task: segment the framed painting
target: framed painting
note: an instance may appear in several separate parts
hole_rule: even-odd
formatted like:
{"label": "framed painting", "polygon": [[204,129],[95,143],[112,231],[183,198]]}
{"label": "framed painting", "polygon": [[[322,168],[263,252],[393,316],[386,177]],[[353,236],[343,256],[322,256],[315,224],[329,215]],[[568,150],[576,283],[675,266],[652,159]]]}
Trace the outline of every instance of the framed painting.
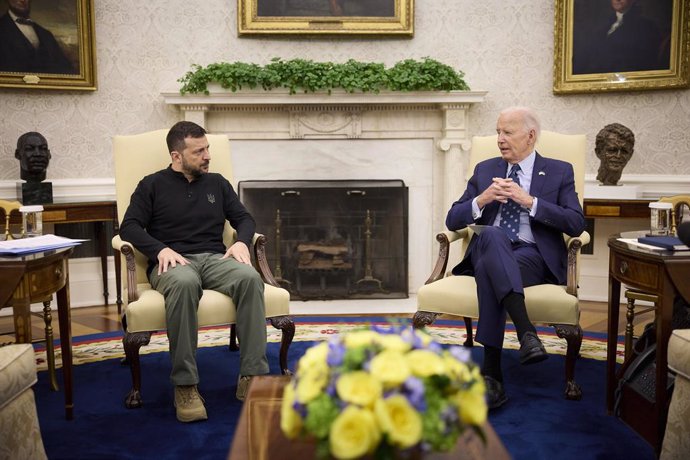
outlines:
{"label": "framed painting", "polygon": [[556,0],[554,39],[554,79],[553,92],[557,94],[572,93],[666,89],[687,87],[689,83],[690,23],[690,0]]}
{"label": "framed painting", "polygon": [[96,90],[96,68],[93,0],[8,0],[0,5],[0,87],[36,89],[81,90]]}
{"label": "framed painting", "polygon": [[390,35],[413,36],[414,0],[238,0],[238,32],[239,36],[260,35],[318,34],[325,35]]}

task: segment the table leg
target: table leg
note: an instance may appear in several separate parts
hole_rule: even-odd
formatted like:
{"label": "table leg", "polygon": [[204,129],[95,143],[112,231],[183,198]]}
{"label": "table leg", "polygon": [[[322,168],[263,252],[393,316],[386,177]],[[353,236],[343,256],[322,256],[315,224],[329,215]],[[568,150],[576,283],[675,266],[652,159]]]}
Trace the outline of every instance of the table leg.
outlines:
{"label": "table leg", "polygon": [[666,426],[668,411],[668,393],[667,389],[668,379],[668,369],[667,358],[668,344],[672,330],[672,322],[674,298],[676,293],[671,282],[666,278],[659,300],[658,308],[655,312],[656,324],[656,339],[657,343],[656,356],[656,384],[655,393],[656,397],[655,408],[657,415],[657,438],[656,453],[660,453],[663,438]]}
{"label": "table leg", "polygon": [[32,337],[30,313],[30,304],[28,298],[21,298],[16,292],[13,301],[13,317],[16,343],[32,343]]}
{"label": "table leg", "polygon": [[[121,274],[122,276],[121,267],[121,254],[119,250],[114,250],[114,263],[115,271],[116,293],[116,300],[118,312],[118,315],[121,315],[122,311],[122,287]],[[116,218],[113,222],[113,234],[118,236],[119,232],[119,224]]]}
{"label": "table leg", "polygon": [[626,322],[624,347],[625,353],[625,360],[628,360],[632,352],[633,335],[634,331],[633,324],[635,316],[635,301],[633,298],[629,298],[627,302]]}
{"label": "table leg", "polygon": [[104,220],[99,222],[95,222],[97,236],[99,247],[99,253],[101,260],[101,266],[103,285],[104,305],[108,306],[108,299],[109,295],[108,290],[107,257],[107,244],[106,237],[105,224]]}
{"label": "table leg", "polygon": [[43,310],[43,317],[45,325],[46,355],[46,360],[47,360],[51,389],[54,391],[58,391],[59,387],[57,381],[55,366],[54,340],[52,324],[51,304],[50,300],[43,302],[44,309]]}
{"label": "table leg", "polygon": [[[61,289],[57,291],[58,313],[60,336],[60,344],[62,357],[63,379],[65,398],[65,412],[67,420],[73,420],[73,390],[72,367],[72,344],[71,321],[70,299],[69,286],[69,272],[65,278],[65,284]],[[64,261],[64,270],[68,270],[67,263],[67,258]]]}
{"label": "table leg", "polygon": [[609,274],[608,322],[607,345],[607,366],[606,379],[607,385],[606,389],[607,411],[609,415],[613,414],[615,398],[615,391],[617,383],[616,374],[616,363],[617,341],[620,303],[620,282]]}
{"label": "table leg", "polygon": [[121,290],[122,286],[121,275],[121,254],[119,250],[114,250],[114,262],[115,272],[116,294],[116,300],[118,315],[121,315],[122,311],[122,301]]}

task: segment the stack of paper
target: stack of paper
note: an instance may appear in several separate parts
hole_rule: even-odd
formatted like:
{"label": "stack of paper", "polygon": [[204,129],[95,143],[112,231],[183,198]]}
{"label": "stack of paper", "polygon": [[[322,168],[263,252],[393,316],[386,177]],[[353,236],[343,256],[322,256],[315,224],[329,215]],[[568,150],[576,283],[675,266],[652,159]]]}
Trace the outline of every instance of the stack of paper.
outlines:
{"label": "stack of paper", "polygon": [[690,250],[690,247],[682,243],[680,239],[674,236],[651,236],[645,237],[638,238],[638,242],[649,245],[655,246],[669,250],[674,251],[685,251]]}
{"label": "stack of paper", "polygon": [[31,253],[72,246],[76,246],[87,240],[81,239],[72,239],[48,234],[41,236],[4,241],[0,241],[0,255],[19,255]]}

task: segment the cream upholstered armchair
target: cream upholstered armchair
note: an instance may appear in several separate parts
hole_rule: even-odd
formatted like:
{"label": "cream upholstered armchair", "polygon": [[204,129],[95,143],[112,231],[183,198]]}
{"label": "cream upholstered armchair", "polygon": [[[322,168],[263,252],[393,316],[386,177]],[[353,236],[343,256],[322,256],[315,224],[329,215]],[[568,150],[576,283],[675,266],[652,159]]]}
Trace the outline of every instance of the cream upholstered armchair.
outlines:
{"label": "cream upholstered armchair", "polygon": [[[139,354],[140,347],[149,343],[152,332],[166,329],[165,308],[163,295],[151,288],[146,275],[147,258],[128,243],[116,235],[113,239],[113,248],[124,256],[123,272],[127,293],[123,321],[124,334],[123,341],[126,358],[131,368],[133,386],[125,400],[126,407],[133,408],[141,406],[141,378]],[[167,167],[171,162],[166,143],[167,130],[158,130],[136,135],[113,137],[113,149],[118,219],[122,221],[132,194],[138,183],[144,176]],[[274,327],[283,331],[279,358],[281,373],[288,374],[287,354],[295,332],[294,322],[289,315],[289,292],[278,286],[271,273],[265,255],[265,236],[255,233],[253,241],[253,254],[254,262],[265,283],[266,316]],[[236,315],[235,306],[231,298],[215,291],[205,289],[198,308],[199,327],[231,324],[230,349],[237,350],[235,327]],[[232,171],[229,142],[226,136],[207,134],[212,154],[211,171],[221,173],[227,180],[232,180]],[[231,245],[235,238],[235,232],[226,221],[224,236],[226,246]]]}
{"label": "cream upholstered armchair", "polygon": [[[585,232],[578,237],[571,238],[564,234],[568,250],[567,273],[567,286],[544,284],[525,288],[525,299],[529,317],[535,323],[551,325],[555,328],[557,335],[567,341],[566,367],[565,371],[566,383],[565,398],[570,399],[581,399],[581,389],[574,380],[575,364],[582,342],[582,330],[579,324],[579,307],[577,295],[578,268],[577,263],[581,246],[589,242],[589,234]],[[474,277],[446,275],[451,247],[459,251],[462,258],[473,233],[469,227],[458,231],[445,231],[437,234],[436,239],[440,244],[439,255],[431,276],[419,290],[417,297],[417,311],[413,318],[413,327],[420,328],[430,324],[440,315],[463,316],[467,331],[465,346],[473,346],[472,319],[478,319],[478,302]],[[577,192],[581,203],[583,198],[586,143],[586,135],[566,135],[542,130],[537,146],[537,151],[544,156],[567,161],[573,165]],[[500,156],[495,135],[494,136],[474,137],[472,141],[468,179],[477,163],[485,159]]]}
{"label": "cream upholstered armchair", "polygon": [[668,346],[668,367],[676,373],[674,388],[669,407],[666,427],[660,456],[660,460],[678,460],[690,458],[690,344],[690,329],[677,329],[672,332]]}
{"label": "cream upholstered armchair", "polygon": [[13,344],[0,347],[0,458],[17,460],[24,459],[31,460],[47,458],[41,435],[34,393],[32,389],[37,380],[36,365],[34,350],[31,344]]}

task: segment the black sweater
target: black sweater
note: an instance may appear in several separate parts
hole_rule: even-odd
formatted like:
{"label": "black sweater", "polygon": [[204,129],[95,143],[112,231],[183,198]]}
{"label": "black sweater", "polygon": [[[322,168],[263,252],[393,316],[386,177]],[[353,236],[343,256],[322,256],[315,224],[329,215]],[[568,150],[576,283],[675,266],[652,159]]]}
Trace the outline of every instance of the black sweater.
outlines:
{"label": "black sweater", "polygon": [[255,229],[255,221],[243,205],[229,182],[222,175],[215,173],[205,173],[190,183],[182,173],[175,171],[170,167],[145,177],[139,183],[132,196],[119,231],[122,239],[131,243],[149,259],[149,270],[157,263],[157,255],[162,249],[169,247],[180,254],[193,254],[209,252],[222,253],[226,251],[223,241],[223,230],[226,218],[237,232],[237,239],[250,247]]}

